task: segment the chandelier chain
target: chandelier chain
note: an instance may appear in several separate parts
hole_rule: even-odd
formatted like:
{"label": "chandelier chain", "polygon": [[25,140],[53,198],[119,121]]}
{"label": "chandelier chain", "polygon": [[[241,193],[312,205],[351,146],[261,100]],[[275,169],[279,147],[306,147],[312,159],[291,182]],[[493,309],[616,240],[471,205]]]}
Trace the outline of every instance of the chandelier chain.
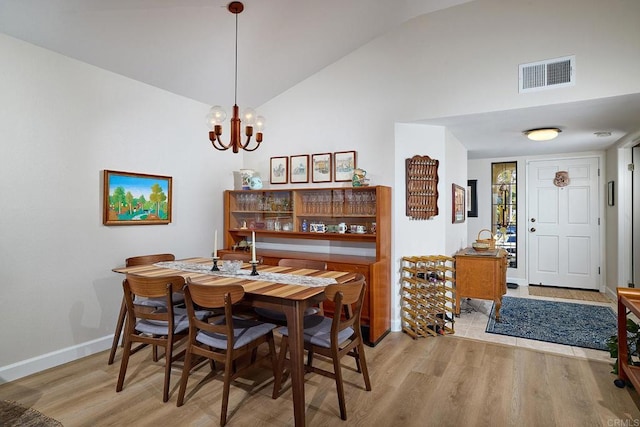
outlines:
{"label": "chandelier chain", "polygon": [[237,104],[237,92],[238,70],[238,14],[235,14],[235,68],[235,72],[234,79],[235,83],[234,92],[234,104]]}

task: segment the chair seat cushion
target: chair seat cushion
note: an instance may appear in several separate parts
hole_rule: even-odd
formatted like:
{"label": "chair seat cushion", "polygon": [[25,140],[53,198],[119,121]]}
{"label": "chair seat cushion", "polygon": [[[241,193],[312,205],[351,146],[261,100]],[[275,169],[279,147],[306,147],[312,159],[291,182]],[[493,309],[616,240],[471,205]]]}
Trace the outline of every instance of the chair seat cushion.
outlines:
{"label": "chair seat cushion", "polygon": [[[161,320],[155,320],[143,319],[137,321],[135,328],[138,331],[146,334],[159,335],[167,335],[168,331],[168,322]],[[188,316],[186,309],[174,308],[174,334],[188,330],[189,326]],[[212,315],[210,311],[201,310],[196,312],[196,317],[201,320]]]}
{"label": "chair seat cushion", "polygon": [[[321,316],[309,316],[304,318],[304,341],[321,347],[330,348],[331,342],[331,330],[332,320],[333,319]],[[338,344],[342,343],[350,337],[354,332],[353,328],[349,327],[339,332],[338,337]],[[283,327],[278,330],[282,335],[288,336],[288,327]]]}
{"label": "chair seat cushion", "polygon": [[[284,312],[264,308],[256,307],[255,312],[259,315],[265,318],[282,322],[286,322],[286,317]],[[309,307],[304,311],[304,316],[309,316],[316,315],[320,311],[319,307]]]}
{"label": "chair seat cushion", "polygon": [[[248,344],[258,338],[265,335],[278,326],[274,324],[261,322],[255,320],[233,317],[234,337],[234,350]],[[205,331],[199,331],[196,336],[196,340],[201,343],[219,349],[227,349],[227,343],[226,335]],[[221,319],[215,324],[224,325],[225,320]]]}

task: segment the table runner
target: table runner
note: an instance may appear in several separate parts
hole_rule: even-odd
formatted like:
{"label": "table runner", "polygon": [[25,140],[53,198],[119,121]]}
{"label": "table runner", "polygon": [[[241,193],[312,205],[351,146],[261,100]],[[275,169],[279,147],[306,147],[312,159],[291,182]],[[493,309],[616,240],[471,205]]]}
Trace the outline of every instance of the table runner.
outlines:
{"label": "table runner", "polygon": [[223,271],[211,271],[212,263],[208,264],[197,263],[181,261],[168,261],[153,264],[154,266],[189,272],[204,274],[215,276],[235,278],[241,278],[245,280],[264,281],[312,287],[324,287],[328,285],[338,283],[334,278],[328,278],[289,274],[260,271],[258,276],[250,276],[251,271],[242,269],[235,274],[231,274]]}

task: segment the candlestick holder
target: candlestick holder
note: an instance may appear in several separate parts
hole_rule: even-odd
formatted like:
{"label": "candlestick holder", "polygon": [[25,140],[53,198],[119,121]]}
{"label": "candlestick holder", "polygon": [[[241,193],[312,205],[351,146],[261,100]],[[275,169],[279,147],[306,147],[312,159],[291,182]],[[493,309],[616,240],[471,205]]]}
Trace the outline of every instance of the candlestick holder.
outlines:
{"label": "candlestick holder", "polygon": [[211,271],[220,271],[218,266],[217,263],[217,261],[221,258],[217,257],[213,257],[213,265]]}
{"label": "candlestick holder", "polygon": [[257,267],[258,263],[257,261],[251,261],[250,263],[252,267],[252,272],[251,270],[250,276],[255,276],[259,275],[257,271]]}

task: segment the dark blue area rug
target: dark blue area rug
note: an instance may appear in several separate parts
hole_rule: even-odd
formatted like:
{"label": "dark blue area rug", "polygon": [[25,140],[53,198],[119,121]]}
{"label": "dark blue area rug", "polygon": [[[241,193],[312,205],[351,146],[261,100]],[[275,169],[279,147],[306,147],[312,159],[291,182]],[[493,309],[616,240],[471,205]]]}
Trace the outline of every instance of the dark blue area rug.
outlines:
{"label": "dark blue area rug", "polygon": [[607,350],[606,343],[607,339],[617,333],[617,318],[612,308],[602,306],[510,297],[504,296],[500,312],[500,322],[495,322],[495,303],[487,325],[486,332],[586,348],[602,350]]}

